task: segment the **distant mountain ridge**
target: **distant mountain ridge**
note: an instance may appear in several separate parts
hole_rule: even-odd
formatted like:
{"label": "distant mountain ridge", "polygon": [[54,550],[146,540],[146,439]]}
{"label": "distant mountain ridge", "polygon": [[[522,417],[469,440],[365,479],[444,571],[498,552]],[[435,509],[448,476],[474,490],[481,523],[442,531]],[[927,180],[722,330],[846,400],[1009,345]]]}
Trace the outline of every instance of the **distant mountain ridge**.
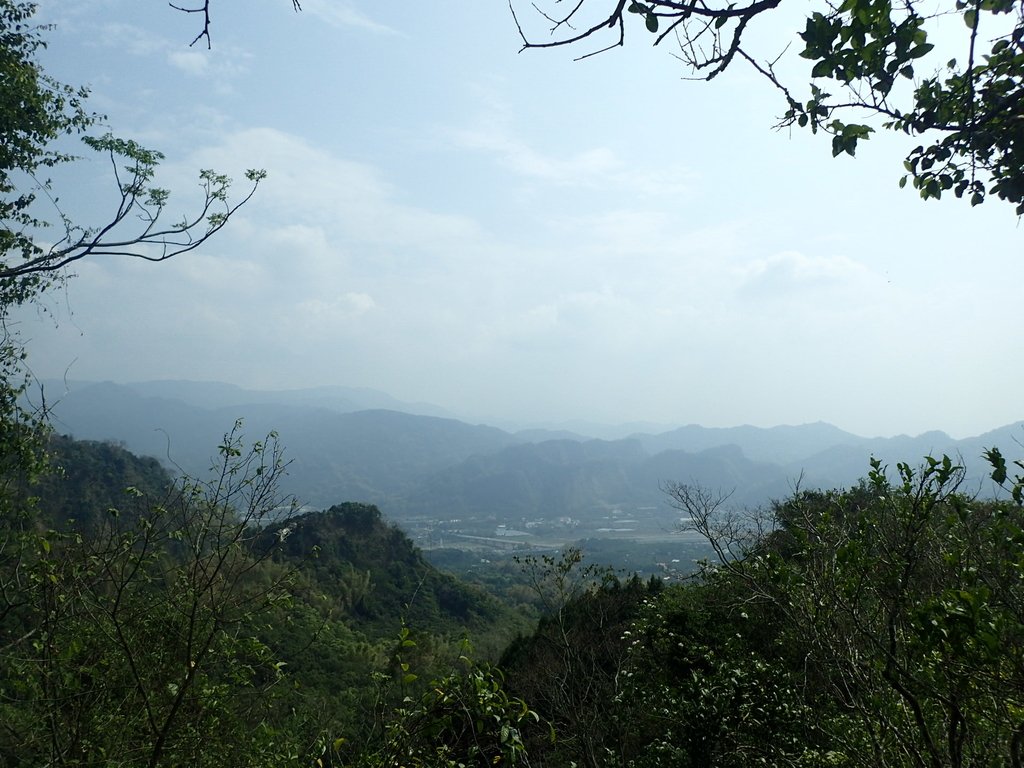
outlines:
{"label": "distant mountain ridge", "polygon": [[[991,490],[981,452],[996,444],[1011,458],[1023,453],[1015,441],[1024,437],[1024,421],[959,441],[941,432],[890,438],[863,438],[822,422],[800,426],[711,428],[690,425],[655,434],[638,432],[625,439],[597,440],[571,432],[540,430],[508,431],[435,415],[375,407],[382,403],[399,403],[383,393],[339,387],[273,392],[254,391],[223,384],[167,381],[130,385],[73,383],[52,407],[55,430],[78,438],[119,442],[138,454],[158,457],[164,464],[195,474],[207,469],[222,437],[238,417],[245,419],[245,433],[256,439],[275,429],[292,462],[286,488],[313,506],[327,507],[347,500],[377,504],[391,517],[441,518],[466,515],[520,518],[589,514],[618,507],[665,505],[660,488],[665,482],[693,482],[733,491],[735,503],[756,504],[787,495],[798,482],[805,487],[848,487],[866,474],[871,455],[890,465],[903,460],[915,465],[927,454],[959,457],[967,468],[971,490]],[[46,387],[51,403],[56,385]]]}
{"label": "distant mountain ridge", "polygon": [[[402,401],[382,391],[363,387],[328,386],[283,390],[254,390],[223,382],[200,382],[185,380],[156,380],[151,381],[112,385],[130,390],[143,397],[179,401],[188,405],[214,410],[222,408],[268,404],[321,408],[339,412],[381,409],[401,411],[406,413],[444,418],[456,418],[453,414],[438,406],[428,403]],[[43,384],[51,396],[61,397],[66,393],[87,387],[113,383],[100,382],[45,380]]]}
{"label": "distant mountain ridge", "polygon": [[169,466],[195,475],[205,472],[215,458],[217,447],[236,419],[243,418],[245,435],[258,440],[273,430],[277,433],[291,463],[286,489],[314,505],[325,506],[349,500],[383,504],[402,493],[424,475],[459,462],[478,453],[496,450],[515,442],[514,436],[492,427],[469,425],[456,420],[385,410],[339,411],[320,406],[303,406],[285,403],[236,404],[205,408],[167,397],[144,396],[132,387],[107,382],[70,388],[52,407],[52,423],[57,431],[82,439],[116,441],[138,454],[156,457]]}
{"label": "distant mountain ridge", "polygon": [[746,425],[727,428],[708,428],[693,424],[658,434],[639,434],[631,436],[641,441],[645,448],[652,453],[668,450],[700,451],[727,445],[736,445],[741,447],[747,457],[754,460],[785,464],[794,462],[839,445],[862,445],[868,440],[823,422],[797,426],[781,426],[762,428]]}

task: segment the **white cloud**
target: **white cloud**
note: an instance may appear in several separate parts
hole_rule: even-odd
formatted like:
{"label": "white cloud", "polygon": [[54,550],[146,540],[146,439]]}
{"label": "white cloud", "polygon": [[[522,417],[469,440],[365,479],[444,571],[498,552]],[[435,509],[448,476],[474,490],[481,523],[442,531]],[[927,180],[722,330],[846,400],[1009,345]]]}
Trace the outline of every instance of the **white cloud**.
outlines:
{"label": "white cloud", "polygon": [[[265,168],[269,173],[250,209],[266,213],[266,222],[274,228],[299,225],[325,229],[334,245],[356,242],[384,247],[401,248],[438,254],[448,252],[456,259],[459,252],[452,250],[456,243],[464,247],[480,236],[479,226],[470,218],[403,203],[397,188],[375,167],[346,159],[313,147],[295,136],[271,128],[252,128],[222,136],[222,142],[196,152],[183,165],[187,167],[214,167],[228,170],[237,178],[245,167]],[[393,256],[396,267],[416,269],[413,258],[396,252]]]}
{"label": "white cloud", "polygon": [[614,190],[624,195],[637,195],[649,198],[679,199],[691,193],[695,175],[686,168],[670,162],[638,165],[624,158],[608,146],[580,146],[581,142],[571,141],[572,150],[564,153],[552,148],[542,150],[518,136],[506,111],[489,99],[488,113],[473,126],[449,131],[453,141],[459,148],[493,155],[499,164],[520,176],[561,186],[572,186],[603,190]]}
{"label": "white cloud", "polygon": [[363,314],[375,308],[376,304],[373,298],[369,294],[348,292],[341,299],[341,303],[353,314]]}
{"label": "white cloud", "polygon": [[302,0],[302,10],[332,26],[343,28],[356,28],[382,34],[399,34],[393,28],[375,21],[347,3],[340,0]]}
{"label": "white cloud", "polygon": [[376,302],[368,293],[348,292],[333,300],[311,299],[301,302],[297,307],[297,315],[302,318],[319,326],[329,329],[339,322],[345,322],[367,313],[376,308]]}
{"label": "white cloud", "polygon": [[111,48],[115,48],[135,56],[143,56],[162,53],[166,50],[169,44],[167,40],[137,25],[120,22],[106,22],[88,31],[93,34],[90,39],[100,45]]}
{"label": "white cloud", "polygon": [[764,258],[752,260],[738,269],[742,295],[749,297],[762,297],[785,301],[794,293],[837,291],[856,294],[863,304],[875,300],[885,284],[883,280],[862,264],[842,255],[832,256],[807,255],[797,251],[786,251]]}
{"label": "white cloud", "polygon": [[96,45],[117,50],[135,57],[162,60],[177,70],[191,77],[202,77],[209,80],[223,93],[229,81],[246,71],[252,56],[245,50],[225,40],[218,40],[217,45],[209,49],[201,45],[187,46],[188,41],[154,33],[148,28],[124,22],[105,22],[79,28],[75,34],[86,35]]}
{"label": "white cloud", "polygon": [[168,53],[168,61],[174,66],[187,74],[194,76],[201,76],[207,73],[209,69],[209,56],[204,52],[193,50],[175,50]]}

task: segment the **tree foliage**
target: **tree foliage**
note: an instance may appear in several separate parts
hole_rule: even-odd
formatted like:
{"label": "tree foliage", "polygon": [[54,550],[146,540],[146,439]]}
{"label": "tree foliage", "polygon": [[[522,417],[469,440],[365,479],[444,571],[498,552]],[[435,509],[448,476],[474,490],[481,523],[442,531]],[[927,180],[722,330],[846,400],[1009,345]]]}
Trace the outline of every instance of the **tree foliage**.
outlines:
{"label": "tree foliage", "polygon": [[390,768],[395,765],[416,768],[456,768],[529,765],[523,731],[540,724],[540,717],[522,700],[507,693],[501,671],[487,664],[479,664],[470,658],[467,642],[453,668],[422,687],[417,670],[408,659],[418,646],[408,628],[403,626],[393,651],[394,671],[393,676],[377,675],[381,688],[380,704],[374,716],[372,729],[361,744],[349,746],[342,740],[333,741],[330,761],[361,768]]}
{"label": "tree foliage", "polygon": [[[46,46],[45,28],[33,20],[36,4],[28,0],[0,0],[0,177],[0,319],[5,319],[12,307],[33,299],[46,287],[66,274],[65,267],[91,256],[121,255],[159,262],[196,249],[222,228],[236,211],[251,198],[265,173],[256,169],[246,172],[249,188],[237,201],[230,198],[231,179],[208,168],[199,172],[202,201],[196,210],[169,221],[169,191],[153,183],[162,154],[108,133],[97,136],[86,134],[100,123],[103,117],[86,109],[87,88],[64,85],[45,73],[38,60],[38,52]],[[115,190],[113,209],[106,221],[87,224],[69,219],[47,174],[58,167],[79,161],[72,138],[79,137],[85,149],[106,157],[113,173]]]}
{"label": "tree foliage", "polygon": [[901,186],[909,181],[925,200],[951,193],[976,205],[992,195],[1015,206],[1018,215],[1024,214],[1024,160],[1021,138],[1024,121],[1024,14],[1020,0],[946,0],[936,6],[886,0],[837,0],[814,5],[802,30],[794,30],[798,55],[810,63],[805,93],[778,75],[778,62],[791,40],[779,40],[774,56],[764,59],[747,44],[751,29],[778,10],[782,0],[581,0],[565,6],[553,0],[524,9],[511,4],[525,49],[586,45],[582,58],[624,45],[627,29],[651,36],[656,45],[668,38],[676,45],[676,54],[697,78],[711,80],[737,62],[747,63],[782,93],[786,105],[779,127],[804,127],[832,135],[832,155],[853,154],[875,129],[866,119],[877,118],[875,125],[921,139],[908,154]]}
{"label": "tree foliage", "polygon": [[[1019,765],[1024,737],[1024,658],[1021,653],[1024,630],[1024,517],[1020,503],[976,500],[959,492],[963,470],[947,457],[927,460],[919,469],[900,463],[892,480],[876,460],[865,483],[848,491],[802,491],[773,506],[762,533],[736,540],[735,519],[720,497],[677,485],[669,493],[699,531],[715,541],[720,560],[709,566],[701,590],[714,589],[708,600],[667,620],[664,604],[652,610],[638,657],[642,670],[651,664],[659,673],[639,675],[641,693],[652,678],[668,688],[679,713],[721,711],[721,685],[733,686],[754,672],[764,675],[744,696],[726,695],[727,710],[715,720],[728,738],[717,742],[715,765],[749,764],[753,756],[777,764],[957,766]],[[649,653],[669,631],[682,637],[708,605],[718,605],[724,631],[701,629],[696,638],[704,650],[692,654],[693,634],[663,655]],[[727,745],[753,723],[775,717],[771,731],[789,735],[751,754],[752,743]],[[772,752],[788,742],[785,753]]]}
{"label": "tree foliage", "polygon": [[[486,648],[476,658],[494,658],[522,622],[492,598],[426,566],[407,538],[369,505],[345,504],[325,513],[298,514],[272,491],[284,468],[273,440],[246,449],[234,434],[222,444],[216,472],[202,482],[171,478],[155,461],[138,458],[111,444],[50,439],[51,466],[31,489],[38,499],[29,514],[0,517],[0,765],[57,762],[65,764],[314,764],[317,759],[338,764],[377,765],[395,750],[418,753],[426,765],[449,765],[436,750],[438,739],[447,739],[446,760],[463,761],[478,748],[481,755],[524,758],[516,730],[537,724],[487,664],[469,660],[464,638],[471,636]],[[157,734],[167,731],[158,751]],[[402,614],[416,623],[401,625]]]}
{"label": "tree foliage", "polygon": [[[102,120],[84,106],[88,90],[63,84],[46,74],[37,60],[47,29],[34,21],[35,4],[26,0],[0,0],[0,328],[0,660],[0,761],[4,764],[119,765],[221,764],[241,754],[255,764],[287,741],[268,737],[262,713],[277,672],[269,651],[246,625],[283,594],[279,583],[255,585],[248,576],[258,563],[247,546],[262,518],[277,507],[276,486],[283,468],[276,445],[259,443],[244,451],[236,428],[224,441],[217,472],[211,481],[169,483],[149,466],[139,475],[153,494],[131,487],[127,498],[98,516],[93,500],[111,494],[98,476],[56,503],[57,472],[47,459],[48,429],[45,410],[26,403],[25,348],[7,324],[15,307],[40,300],[47,289],[67,278],[67,266],[92,255],[125,255],[157,262],[194,249],[214,235],[251,196],[264,174],[249,171],[250,190],[238,202],[229,200],[229,178],[206,169],[199,174],[204,199],[197,212],[166,223],[169,192],[153,184],[161,155],[127,139],[85,135]],[[48,175],[60,166],[77,162],[72,141],[78,136],[87,149],[106,154],[113,170],[117,197],[108,220],[95,226],[72,221],[61,207]],[[52,506],[41,508],[38,495],[49,493]]]}
{"label": "tree foliage", "polygon": [[900,462],[891,474],[875,460],[866,479],[849,490],[800,490],[760,511],[732,508],[728,495],[678,483],[665,486],[671,502],[710,543],[716,555],[693,581],[657,590],[617,590],[578,578],[579,558],[534,563],[550,611],[533,638],[513,646],[506,659],[511,687],[554,724],[559,736],[552,746],[533,749],[548,764],[672,768],[763,765],[800,767],[864,765],[945,768],[1020,766],[1024,757],[1024,511],[1020,487],[1023,481],[997,450],[987,451],[994,481],[1008,491],[1005,500],[978,499],[962,492],[963,469],[949,458],[927,458],[919,468]]}
{"label": "tree foliage", "polygon": [[558,559],[547,554],[519,561],[544,613],[534,632],[511,643],[501,658],[500,665],[507,673],[509,688],[536,708],[555,729],[555,742],[537,736],[530,745],[532,754],[546,759],[554,765],[598,766],[623,754],[633,724],[617,716],[610,705],[620,693],[628,646],[628,630],[637,615],[642,601],[660,592],[661,582],[656,579],[646,582],[636,576],[623,580],[609,569],[585,563],[580,549],[567,548]]}
{"label": "tree foliage", "polygon": [[103,520],[86,513],[80,521],[52,520],[57,527],[47,529],[34,520],[3,520],[0,571],[0,721],[0,755],[5,763],[80,765],[217,765],[245,756],[245,763],[281,763],[289,740],[274,731],[266,716],[281,669],[269,648],[257,639],[257,620],[288,595],[286,572],[267,583],[251,577],[262,563],[250,545],[264,519],[288,505],[275,491],[284,466],[274,441],[243,447],[238,430],[226,436],[214,474],[206,481],[181,480],[153,498],[129,487],[119,508],[109,508]]}
{"label": "tree foliage", "polygon": [[[42,69],[38,55],[46,45],[46,28],[33,19],[37,4],[28,0],[0,0],[0,487],[0,506],[9,514],[31,496],[20,492],[44,468],[43,448],[47,431],[45,401],[29,407],[24,396],[28,380],[25,349],[9,322],[14,308],[39,302],[47,289],[69,277],[69,266],[88,257],[118,255],[159,262],[199,248],[226,225],[230,218],[251,198],[265,173],[254,169],[246,173],[250,186],[238,200],[230,198],[231,179],[210,169],[200,170],[199,181],[202,199],[197,209],[169,221],[170,192],[154,184],[162,154],[108,133],[97,136],[87,133],[99,125],[103,117],[86,109],[87,89],[60,83]],[[114,180],[113,206],[106,219],[91,224],[72,220],[60,205],[60,191],[53,188],[49,173],[83,159],[74,153],[80,147],[107,157]]]}

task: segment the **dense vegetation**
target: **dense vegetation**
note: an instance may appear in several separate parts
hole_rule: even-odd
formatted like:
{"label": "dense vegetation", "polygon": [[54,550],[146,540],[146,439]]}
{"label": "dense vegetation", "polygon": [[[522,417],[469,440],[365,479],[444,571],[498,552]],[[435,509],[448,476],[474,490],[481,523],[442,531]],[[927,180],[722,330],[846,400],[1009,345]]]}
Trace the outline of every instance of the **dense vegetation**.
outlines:
{"label": "dense vegetation", "polygon": [[[1017,501],[978,501],[958,492],[961,469],[947,459],[927,461],[919,471],[902,464],[892,482],[877,462],[864,482],[849,491],[798,492],[755,517],[740,516],[707,490],[676,485],[670,492],[717,548],[717,557],[693,583],[658,590],[606,580],[557,608],[528,643],[511,649],[509,684],[513,691],[529,692],[540,713],[560,725],[560,741],[542,750],[546,764],[564,765],[703,766],[787,765],[972,766],[1020,765],[1024,746],[1024,524],[1019,479],[1013,486]],[[547,657],[547,676],[517,658]],[[994,455],[997,479],[1003,477],[1001,456]]]}
{"label": "dense vegetation", "polygon": [[[230,761],[308,764],[348,744],[356,744],[348,758],[355,762],[376,751],[397,748],[389,712],[400,704],[406,719],[417,713],[404,699],[433,691],[424,683],[444,680],[450,696],[463,695],[461,685],[491,685],[492,672],[468,661],[470,634],[480,643],[474,655],[498,652],[515,632],[526,628],[525,619],[487,595],[431,568],[399,530],[385,523],[376,507],[347,503],[321,513],[299,514],[276,494],[275,484],[283,467],[273,441],[245,449],[236,433],[222,444],[222,462],[209,481],[173,480],[156,464],[111,445],[54,438],[49,444],[51,468],[33,487],[30,516],[4,517],[0,640],[0,764],[209,764]],[[489,706],[511,706],[498,691],[480,689]],[[444,709],[432,698],[420,706]]]}
{"label": "dense vegetation", "polygon": [[[221,445],[221,462],[208,481],[173,480],[157,464],[110,445],[53,438],[48,446],[50,468],[19,497],[23,514],[4,514],[0,631],[0,765],[212,764],[481,765],[505,761],[557,766],[914,765],[947,766],[1020,765],[1024,736],[1024,493],[999,453],[990,454],[995,476],[1011,493],[1006,501],[978,500],[959,492],[963,471],[948,459],[898,466],[893,479],[877,461],[865,481],[846,491],[799,491],[757,513],[740,512],[706,489],[675,484],[666,490],[716,554],[685,584],[627,578],[585,562],[579,550],[518,562],[519,601],[542,613],[536,624],[481,591],[437,570],[371,505],[345,503],[322,512],[301,513],[277,495],[275,482],[285,467],[273,439],[245,449],[237,432]],[[500,669],[471,659],[499,655]]]}

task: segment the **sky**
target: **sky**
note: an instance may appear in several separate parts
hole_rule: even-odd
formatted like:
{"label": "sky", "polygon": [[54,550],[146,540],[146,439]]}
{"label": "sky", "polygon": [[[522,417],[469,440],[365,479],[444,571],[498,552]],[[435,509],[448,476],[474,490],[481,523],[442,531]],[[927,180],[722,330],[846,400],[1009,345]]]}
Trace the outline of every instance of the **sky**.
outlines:
{"label": "sky", "polygon": [[[199,31],[199,17],[174,11],[163,0],[42,0],[39,19],[55,24],[43,61],[57,79],[91,87],[90,107],[106,115],[111,130],[165,154],[156,182],[173,191],[168,211],[177,216],[193,207],[199,168],[232,174],[241,194],[245,168],[264,168],[269,175],[255,196],[203,249],[158,265],[117,257],[80,262],[67,286],[19,318],[35,376],[125,382],[167,379],[225,381],[249,388],[286,389],[336,384],[380,389],[403,400],[432,402],[469,421],[525,426],[576,422],[769,426],[825,421],[867,437],[941,429],[962,438],[1024,418],[1019,337],[1024,317],[1024,233],[1010,206],[994,201],[975,209],[956,199],[925,202],[897,185],[912,138],[877,134],[852,157],[831,158],[830,137],[772,129],[785,104],[751,68],[736,67],[710,82],[693,82],[667,42],[655,48],[642,28],[628,30],[627,47],[575,62],[584,49],[519,51],[520,40],[507,3],[470,0],[391,4],[304,0],[301,14],[286,0],[213,0],[212,48],[188,45]],[[101,158],[89,157],[54,178],[62,203],[77,220],[99,222],[111,211],[113,178]],[[766,59],[794,40],[809,6],[797,4],[758,27],[751,40]],[[799,79],[807,63],[790,54],[779,70]],[[538,21],[525,1],[516,7],[528,25]]]}

